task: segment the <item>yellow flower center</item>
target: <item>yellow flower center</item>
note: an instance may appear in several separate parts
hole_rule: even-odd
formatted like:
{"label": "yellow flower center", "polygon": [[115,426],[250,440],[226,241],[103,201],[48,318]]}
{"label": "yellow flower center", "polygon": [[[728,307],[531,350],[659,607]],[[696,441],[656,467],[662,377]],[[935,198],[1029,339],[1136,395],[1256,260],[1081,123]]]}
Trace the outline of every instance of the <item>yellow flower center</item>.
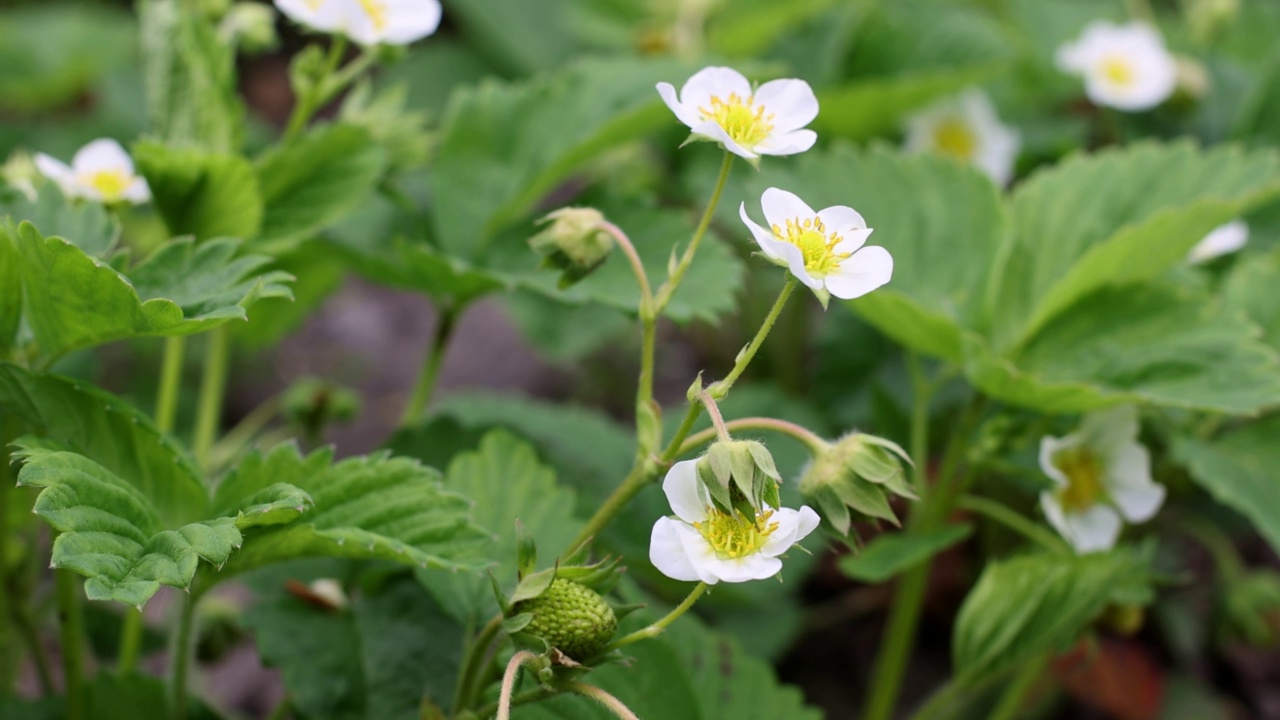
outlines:
{"label": "yellow flower center", "polygon": [[963,160],[969,160],[977,149],[977,138],[970,126],[958,118],[948,118],[939,123],[934,129],[933,134],[934,144],[939,151]]}
{"label": "yellow flower center", "polygon": [[834,248],[845,238],[834,232],[828,232],[820,218],[787,220],[784,229],[774,224],[771,228],[775,237],[800,248],[804,261],[806,271],[815,278],[822,278],[829,274],[839,266],[841,262],[849,257],[852,253],[837,253]]}
{"label": "yellow flower center", "polygon": [[359,4],[371,21],[375,29],[380,32],[386,30],[388,23],[388,10],[385,0],[358,0]]}
{"label": "yellow flower center", "polygon": [[132,177],[127,171],[117,169],[95,171],[81,176],[81,182],[97,190],[101,195],[104,202],[113,202],[120,199],[131,183]]}
{"label": "yellow flower center", "polygon": [[1064,511],[1068,513],[1082,512],[1096,505],[1105,493],[1102,481],[1102,466],[1096,455],[1087,448],[1071,448],[1057,453],[1053,459],[1053,464],[1068,478],[1068,486],[1059,492],[1059,499]]}
{"label": "yellow flower center", "polygon": [[1127,86],[1132,85],[1135,79],[1135,74],[1132,66],[1125,58],[1118,56],[1109,56],[1100,62],[1100,70],[1103,77],[1110,82],[1119,86]]}
{"label": "yellow flower center", "polygon": [[769,510],[759,514],[752,520],[738,513],[725,513],[714,507],[709,507],[707,520],[692,524],[712,547],[718,557],[722,559],[737,559],[757,553],[762,549],[768,538],[779,526],[778,522],[769,522],[774,510]]}
{"label": "yellow flower center", "polygon": [[734,142],[743,147],[749,149],[761,143],[773,129],[773,113],[766,114],[765,106],[756,106],[753,95],[743,98],[732,92],[723,100],[718,96],[712,96],[708,107],[699,107],[703,120],[714,120],[729,136]]}

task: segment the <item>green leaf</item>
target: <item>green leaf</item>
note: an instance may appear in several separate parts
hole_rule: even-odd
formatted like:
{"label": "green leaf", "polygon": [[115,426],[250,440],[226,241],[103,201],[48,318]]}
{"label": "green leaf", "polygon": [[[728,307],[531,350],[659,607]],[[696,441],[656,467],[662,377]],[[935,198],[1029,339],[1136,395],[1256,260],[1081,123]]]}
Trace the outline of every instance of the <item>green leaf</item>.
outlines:
{"label": "green leaf", "polygon": [[1152,279],[1184,261],[1189,249],[1214,228],[1275,197],[1280,190],[1280,156],[1271,151],[1246,153],[1232,146],[1201,151],[1189,143],[1162,145],[1143,143],[1122,149],[1077,156],[1037,174],[1016,190],[1011,205],[1012,228],[994,271],[995,285],[990,287],[993,347],[1000,351],[1027,341],[1051,319],[1089,293],[1100,288]]}
{"label": "green leaf", "polygon": [[846,84],[819,91],[818,97],[822,111],[811,125],[822,137],[840,137],[858,141],[867,140],[897,131],[911,112],[918,110],[934,101],[968,87],[984,83],[1000,71],[1000,65],[981,65],[966,67],[947,67],[897,75],[856,79]]}
{"label": "green leaf", "polygon": [[18,333],[21,326],[22,312],[22,285],[21,266],[17,248],[8,232],[0,228],[0,358],[8,358],[10,350],[18,345]]}
{"label": "green leaf", "polygon": [[306,319],[316,312],[324,301],[341,286],[348,266],[339,253],[327,244],[314,241],[303,241],[294,249],[277,257],[270,267],[297,278],[290,286],[293,297],[269,297],[261,299],[254,305],[252,322],[232,326],[235,347],[252,350],[276,344],[286,335],[300,327]]}
{"label": "green leaf", "polygon": [[839,565],[841,570],[851,578],[874,584],[882,583],[966,539],[973,532],[970,524],[957,524],[935,530],[915,532],[909,530],[879,535],[857,554],[841,558]]}
{"label": "green leaf", "polygon": [[632,0],[545,0],[537,6],[520,0],[455,0],[449,7],[450,16],[473,46],[478,48],[508,75],[521,76],[548,69],[572,58],[592,52],[627,50],[634,45],[637,24],[649,20],[649,11]]}
{"label": "green leaf", "polygon": [[556,75],[519,84],[486,82],[454,96],[442,130],[431,183],[435,204],[435,227],[440,249],[446,254],[471,260],[479,258],[497,233],[524,217],[577,166],[608,148],[675,121],[652,88],[658,80],[682,81],[688,72],[682,63],[618,59],[579,63]]}
{"label": "green leaf", "polygon": [[239,155],[207,152],[193,148],[176,148],[152,141],[143,141],[133,146],[133,157],[151,189],[154,203],[165,222],[171,235],[193,235],[200,241],[220,236],[247,239],[257,236],[262,224],[263,206],[253,165]]}
{"label": "green leaf", "polygon": [[52,566],[71,570],[88,578],[84,589],[91,600],[117,600],[140,608],[162,585],[189,588],[201,559],[221,567],[241,543],[241,536],[230,517],[174,527],[166,526],[150,500],[134,486],[85,456],[19,441],[16,458],[25,463],[18,475],[18,484],[42,488],[33,511],[59,532],[53,543]]}
{"label": "green leaf", "polygon": [[[293,444],[283,444],[265,454],[255,453],[245,458],[219,485],[213,504],[218,512],[244,511],[246,504],[271,507],[267,514],[289,510],[277,504],[281,495],[304,492],[315,504],[296,522],[286,525],[273,524],[250,536],[243,550],[233,557],[225,572],[234,573],[281,561],[306,557],[339,557],[387,560],[427,568],[474,569],[486,534],[469,520],[469,499],[441,487],[439,472],[406,458],[390,457],[386,452],[333,462],[333,448],[319,450],[304,458]],[[279,484],[291,486],[282,494]]]}
{"label": "green leaf", "polygon": [[385,587],[369,587],[353,595],[350,610],[326,611],[308,604],[284,591],[280,585],[264,588],[258,581],[260,600],[245,613],[244,622],[252,630],[264,663],[280,669],[296,710],[314,720],[418,720],[424,694],[439,707],[450,707],[464,640],[462,628],[450,622],[429,594],[408,576],[391,578]]}
{"label": "green leaf", "polygon": [[255,274],[269,259],[253,255],[234,258],[238,243],[228,240],[211,241],[197,246],[189,239],[166,244],[132,271],[129,278],[90,256],[68,241],[55,237],[46,238],[29,223],[20,225],[16,241],[23,265],[25,311],[41,356],[46,364],[70,351],[130,337],[185,335],[205,331],[234,319],[246,319],[245,309],[262,297],[290,297],[285,282],[292,278],[282,273]]}
{"label": "green leaf", "polygon": [[976,340],[969,345],[966,372],[973,383],[997,399],[1046,412],[1080,412],[1127,402],[1135,402],[1248,415],[1280,402],[1280,360],[1276,352],[1256,339],[1257,328],[1239,314],[1223,312],[1209,299],[1182,289],[1160,286],[1105,289],[1088,296],[1047,324],[1022,350],[1011,357],[998,358]]}
{"label": "green leaf", "polygon": [[716,52],[729,56],[745,57],[762,53],[781,36],[810,21],[835,4],[835,0],[797,0],[786,3],[757,0],[750,2],[739,1],[730,6],[720,6],[708,23],[708,43]]}
{"label": "green leaf", "polygon": [[1275,349],[1280,350],[1280,252],[1275,251],[1263,256],[1251,255],[1245,260],[1235,263],[1222,289],[1226,306],[1230,309],[1242,312],[1263,328],[1262,340]]}
{"label": "green leaf", "polygon": [[258,161],[258,173],[265,213],[261,233],[254,244],[275,251],[286,248],[327,228],[364,203],[381,177],[386,162],[383,150],[367,131],[351,125],[332,124],[314,129],[287,144],[274,148]]}
{"label": "green leaf", "polygon": [[[100,673],[85,682],[84,689],[85,720],[135,720],[140,717],[152,717],[158,708],[168,707],[170,696],[167,683],[160,678],[137,673],[121,676],[111,673]],[[0,697],[0,716],[8,720],[63,720],[68,717],[64,695],[29,702],[15,697]],[[221,716],[212,711],[196,698],[191,698],[186,715],[190,720],[219,720]]]}
{"label": "green leaf", "polygon": [[[541,551],[544,566],[551,566],[557,554],[567,549],[582,523],[574,517],[575,497],[573,491],[557,485],[554,472],[539,461],[533,446],[504,431],[494,430],[485,435],[475,451],[456,456],[446,470],[445,486],[473,500],[472,516],[476,523],[492,531],[493,535],[483,548],[483,556],[494,564],[490,569],[500,585],[506,588],[514,587],[517,573],[517,536],[515,524],[518,519]],[[481,622],[498,610],[487,579],[476,576],[424,574],[422,579],[453,617],[461,622]]]}
{"label": "green leaf", "polygon": [[172,438],[159,431],[147,415],[116,397],[79,381],[48,374],[36,374],[7,363],[0,363],[0,413],[21,418],[27,432],[38,434],[93,460],[112,474],[126,480],[149,500],[165,527],[179,527],[208,517],[208,494],[194,464]]}
{"label": "green leaf", "polygon": [[23,7],[6,4],[5,12],[0,17],[0,107],[11,113],[44,113],[73,103],[103,78],[113,72],[133,69],[137,43],[131,16],[124,8],[92,4],[78,5],[73,12],[66,12],[67,8],[34,3]]}
{"label": "green leaf", "polygon": [[953,637],[953,658],[958,679],[970,683],[1029,661],[1043,653],[1063,649],[1078,639],[1090,623],[1105,607],[1115,586],[1134,572],[1134,558],[1124,550],[1080,556],[1033,555],[989,563],[959,611]]}
{"label": "green leaf", "polygon": [[119,236],[120,229],[118,224],[101,204],[68,199],[51,185],[46,185],[33,203],[19,193],[15,193],[5,201],[0,201],[0,216],[8,215],[15,226],[23,221],[28,221],[45,233],[68,239],[89,255],[103,259],[114,246]]}
{"label": "green leaf", "polygon": [[1213,440],[1205,440],[1189,437],[1175,437],[1173,445],[1174,456],[1188,468],[1192,479],[1220,502],[1247,517],[1274,548],[1280,549],[1280,516],[1275,511],[1280,501],[1280,484],[1276,480],[1275,471],[1280,461],[1280,416],[1274,416],[1227,433]]}
{"label": "green leaf", "polygon": [[816,209],[837,205],[852,205],[875,231],[869,243],[885,247],[895,259],[894,276],[888,285],[852,303],[858,312],[881,331],[908,347],[952,360],[962,358],[962,329],[978,326],[983,310],[983,289],[989,281],[1005,219],[996,188],[979,171],[943,158],[926,155],[906,157],[879,146],[864,151],[841,145],[828,152],[809,152],[784,166],[771,169],[768,180],[757,175],[750,183],[748,211],[759,219],[758,197],[769,186],[786,187]]}

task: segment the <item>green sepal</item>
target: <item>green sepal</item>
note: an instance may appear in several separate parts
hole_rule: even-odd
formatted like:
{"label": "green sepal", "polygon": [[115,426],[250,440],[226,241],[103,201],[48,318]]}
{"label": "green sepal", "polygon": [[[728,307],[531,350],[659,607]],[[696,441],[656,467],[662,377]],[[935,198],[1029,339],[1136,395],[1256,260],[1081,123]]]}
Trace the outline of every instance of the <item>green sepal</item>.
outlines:
{"label": "green sepal", "polygon": [[498,580],[492,571],[488,571],[487,575],[489,579],[492,592],[503,616],[510,614],[510,606]]}
{"label": "green sepal", "polygon": [[846,535],[851,527],[851,516],[848,508],[840,497],[830,487],[821,487],[809,497],[818,505],[823,516],[840,535]]}
{"label": "green sepal", "polygon": [[509,600],[510,605],[514,605],[521,601],[535,598],[541,595],[549,588],[556,577],[558,568],[554,567],[527,575],[520,580]]}
{"label": "green sepal", "polygon": [[517,518],[515,522],[517,545],[517,577],[522,579],[536,570],[537,550],[535,541],[522,522]]}
{"label": "green sepal", "polygon": [[614,612],[619,621],[631,614],[648,606],[642,603],[633,604],[613,605]]}
{"label": "green sepal", "polygon": [[900,525],[886,498],[879,488],[869,484],[861,482],[854,477],[845,482],[833,485],[832,489],[841,500],[852,509],[871,517],[887,520],[896,526]]}
{"label": "green sepal", "polygon": [[503,619],[502,626],[503,630],[506,634],[511,635],[518,633],[526,627],[533,619],[534,615],[531,613],[520,613]]}

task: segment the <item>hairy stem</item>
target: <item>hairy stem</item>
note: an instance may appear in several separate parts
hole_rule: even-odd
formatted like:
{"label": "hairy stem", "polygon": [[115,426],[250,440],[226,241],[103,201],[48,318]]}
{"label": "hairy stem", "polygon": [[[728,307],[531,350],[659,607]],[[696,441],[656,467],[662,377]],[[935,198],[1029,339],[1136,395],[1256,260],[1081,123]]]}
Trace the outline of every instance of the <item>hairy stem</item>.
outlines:
{"label": "hairy stem", "polygon": [[283,407],[283,395],[276,395],[261,403],[242,419],[216,442],[210,452],[210,468],[222,468],[235,459],[271,421],[279,415]]}
{"label": "hairy stem", "polygon": [[515,683],[518,678],[520,669],[524,663],[539,659],[537,654],[526,650],[522,650],[514,654],[507,666],[503,677],[498,704],[496,720],[510,720],[510,716]]}
{"label": "hairy stem", "polygon": [[462,660],[456,688],[452,715],[456,716],[462,711],[471,707],[479,690],[479,675],[483,668],[487,651],[501,627],[503,618],[499,613],[487,623],[467,647]]}
{"label": "hairy stem", "polygon": [[670,301],[689,267],[706,233],[731,171],[734,155],[726,151],[718,178],[709,202],[688,246],[667,281],[659,288],[655,301],[655,315],[660,314]]}
{"label": "hairy stem", "polygon": [[193,653],[193,642],[195,619],[195,609],[204,591],[196,589],[193,584],[181,608],[178,623],[178,629],[174,642],[171,660],[171,716],[176,720],[182,720],[186,717],[188,702],[188,675]]}
{"label": "hairy stem", "polygon": [[[789,435],[804,444],[814,454],[825,450],[828,444],[825,440],[807,428],[791,422],[767,417],[749,417],[727,421],[725,425],[728,431],[737,432],[744,430],[767,430]],[[689,435],[684,441],[675,456],[678,457],[689,453],[716,437],[717,431],[714,427]]]}
{"label": "hairy stem", "polygon": [[600,688],[579,682],[570,682],[565,685],[567,690],[584,696],[596,701],[622,720],[639,720],[638,716],[616,697]]}
{"label": "hairy stem", "polygon": [[740,353],[734,366],[729,374],[723,379],[711,385],[708,389],[709,394],[718,399],[723,399],[736,381],[746,369],[773,327],[791,295],[798,283],[798,279],[792,275],[788,275],[785,285],[764,320],[761,327],[755,336],[745,349]]}
{"label": "hairy stem", "polygon": [[714,398],[704,389],[699,395],[700,402],[705,407],[712,422],[714,431],[721,442],[730,442],[731,438],[722,415]]}
{"label": "hairy stem", "polygon": [[670,625],[689,610],[694,604],[708,589],[708,585],[704,582],[699,582],[680,604],[664,617],[648,626],[627,635],[611,643],[610,649],[615,649],[646,639],[658,636]]}
{"label": "hairy stem", "polygon": [[186,341],[186,336],[176,336],[165,339],[161,370],[154,416],[157,427],[162,433],[170,433],[173,429],[180,392],[183,363]]}
{"label": "hairy stem", "polygon": [[445,304],[439,310],[439,316],[428,355],[414,389],[399,421],[402,427],[410,425],[419,419],[430,402],[435,389],[446,352],[462,310],[452,304]]}
{"label": "hairy stem", "polygon": [[1058,536],[1002,504],[992,500],[972,495],[962,495],[956,502],[957,508],[980,514],[1005,526],[1053,553],[1071,555],[1072,549]]}
{"label": "hairy stem", "polygon": [[196,424],[194,432],[193,451],[198,465],[202,468],[208,468],[209,454],[217,434],[222,413],[228,371],[230,348],[228,331],[225,326],[214,329],[208,333],[208,345],[206,349],[205,363],[198,402]]}
{"label": "hairy stem", "polygon": [[[539,687],[523,691],[514,695],[509,702],[511,708],[545,699],[557,695],[559,691],[543,687]],[[479,718],[490,718],[498,711],[499,703],[495,701],[479,707],[475,714]]]}
{"label": "hairy stem", "polygon": [[80,577],[67,570],[57,569],[55,573],[56,594],[61,631],[61,647],[66,694],[67,720],[82,720],[87,717],[84,688],[85,661],[84,656],[84,629],[82,609],[79,599]]}
{"label": "hairy stem", "polygon": [[298,97],[285,130],[283,141],[287,142],[295,138],[307,125],[316,111],[320,109],[332,96],[327,87],[330,83],[334,73],[346,52],[348,39],[339,33],[333,37],[327,55],[323,73],[307,91]]}

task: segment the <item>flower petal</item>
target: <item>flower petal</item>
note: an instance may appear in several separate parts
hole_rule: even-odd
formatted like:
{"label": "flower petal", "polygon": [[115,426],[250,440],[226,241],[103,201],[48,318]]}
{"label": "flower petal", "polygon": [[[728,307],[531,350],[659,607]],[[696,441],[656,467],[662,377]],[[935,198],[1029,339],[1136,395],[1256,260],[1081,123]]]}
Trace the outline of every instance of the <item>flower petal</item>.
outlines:
{"label": "flower petal", "polygon": [[809,288],[815,291],[821,289],[823,285],[822,281],[810,275],[806,269],[802,251],[795,245],[771,237],[758,240],[761,245],[772,247],[772,252],[766,249],[766,254],[775,253],[782,258],[793,275]]}
{"label": "flower petal", "polygon": [[825,278],[826,289],[835,297],[848,300],[862,296],[888,283],[892,277],[893,260],[888,251],[880,246],[863,247],[847,259],[831,274]]}
{"label": "flower petal", "polygon": [[681,103],[672,84],[660,81],[656,86],[657,91],[664,102],[682,123],[691,128],[702,122],[700,115],[695,110],[691,110]]}
{"label": "flower petal", "polygon": [[761,198],[761,206],[769,226],[785,227],[787,220],[805,220],[814,218],[818,215],[812,208],[795,194],[775,187],[770,187],[763,192]]}
{"label": "flower petal", "polygon": [[55,183],[67,198],[80,197],[79,189],[74,178],[74,173],[71,167],[59,160],[43,153],[35,153],[33,160],[40,173]]}
{"label": "flower petal", "polygon": [[1058,453],[1064,450],[1078,446],[1080,442],[1078,437],[1073,434],[1062,438],[1047,436],[1042,437],[1039,454],[1039,462],[1041,470],[1059,487],[1064,488],[1070,485],[1070,479],[1055,465],[1054,460]]}
{"label": "flower petal", "polygon": [[715,564],[718,559],[715,554],[714,550],[704,537],[688,524],[676,522],[676,528],[679,539],[686,555],[699,580],[711,584],[716,584],[721,578],[717,573]]}
{"label": "flower petal", "polygon": [[1076,435],[1101,458],[1109,459],[1138,438],[1139,424],[1136,407],[1130,405],[1123,405],[1086,414]]}
{"label": "flower petal", "polygon": [[834,232],[846,236],[856,230],[867,229],[866,223],[863,217],[851,207],[843,206],[832,206],[817,212],[817,216],[826,227],[828,232]]}
{"label": "flower petal", "polygon": [[816,512],[807,506],[803,506],[797,510],[782,508],[776,510],[771,520],[778,523],[778,527],[769,537],[760,552],[767,557],[775,557],[782,554],[813,531],[819,523],[820,519]]}
{"label": "flower petal", "polygon": [[659,518],[652,528],[649,556],[651,563],[666,576],[679,581],[696,581],[701,579],[689,558],[680,537],[680,522],[664,516]]}
{"label": "flower petal", "polygon": [[714,121],[709,120],[700,122],[695,126],[691,128],[692,133],[718,143],[727,151],[748,160],[754,160],[760,156],[752,149],[745,148],[732,139],[724,129]]}
{"label": "flower petal", "polygon": [[838,254],[850,255],[861,249],[874,230],[870,228],[850,230],[838,244],[834,246],[833,251]]}
{"label": "flower petal", "polygon": [[1215,258],[1238,251],[1247,244],[1249,237],[1249,227],[1243,220],[1236,220],[1213,229],[1189,252],[1187,259],[1189,263],[1196,264]]}
{"label": "flower petal", "polygon": [[131,174],[135,171],[131,158],[119,143],[112,139],[106,138],[101,138],[90,142],[80,149],[73,158],[71,166],[77,174],[97,172],[107,170],[124,170]]}
{"label": "flower petal", "polygon": [[439,0],[385,0],[388,17],[388,26],[382,34],[382,41],[390,44],[401,45],[408,44],[432,34],[438,29],[442,16],[442,9]]}
{"label": "flower petal", "polygon": [[745,201],[740,206],[740,218],[750,231],[757,244],[766,256],[776,261],[787,262],[785,258],[774,245],[778,241],[773,237],[771,232],[757,224],[750,218],[745,209]]}
{"label": "flower petal", "polygon": [[1165,496],[1165,487],[1154,482],[1151,474],[1150,457],[1146,448],[1137,443],[1131,443],[1111,457],[1105,480],[1110,496],[1125,519],[1131,522],[1144,522],[1152,518],[1163,503]]}
{"label": "flower petal", "polygon": [[778,156],[785,156],[797,154],[809,150],[816,142],[817,136],[816,132],[806,129],[798,129],[779,134],[775,131],[768,136],[754,148],[757,153]]}
{"label": "flower petal", "polygon": [[147,181],[141,177],[134,177],[129,185],[121,195],[122,199],[134,204],[141,204],[151,201],[151,193]]}
{"label": "flower petal", "polygon": [[696,466],[697,460],[686,460],[674,464],[668,471],[663,482],[663,490],[672,509],[676,516],[688,523],[701,522],[707,518],[707,507],[709,502],[699,481]]}
{"label": "flower petal", "polygon": [[751,95],[751,85],[743,75],[732,68],[717,66],[712,66],[700,70],[688,79],[680,91],[680,102],[701,118],[701,111],[709,108],[711,97],[720,97],[723,101],[731,94],[735,94],[744,100]]}
{"label": "flower petal", "polygon": [[772,114],[775,132],[782,134],[804,127],[815,119],[819,110],[818,101],[809,83],[798,79],[777,79],[763,84],[755,91],[754,96],[756,103],[763,106],[767,115]]}
{"label": "flower petal", "polygon": [[1122,524],[1119,514],[1109,506],[1098,504],[1080,513],[1069,513],[1064,516],[1067,532],[1063,534],[1079,553],[1088,553],[1108,550],[1114,546],[1119,535]]}

